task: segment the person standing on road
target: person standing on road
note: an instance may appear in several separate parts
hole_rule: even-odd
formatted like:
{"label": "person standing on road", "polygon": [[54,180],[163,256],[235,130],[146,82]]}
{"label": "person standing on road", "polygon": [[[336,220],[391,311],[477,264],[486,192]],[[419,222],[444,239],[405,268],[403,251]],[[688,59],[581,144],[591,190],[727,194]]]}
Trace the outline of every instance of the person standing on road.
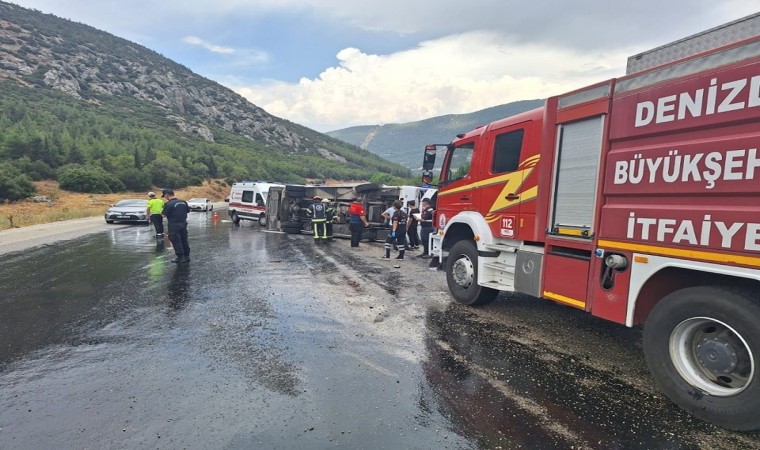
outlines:
{"label": "person standing on road", "polygon": [[415,250],[419,248],[418,222],[416,218],[420,211],[416,206],[416,203],[413,199],[407,202],[408,225],[407,226],[408,244],[408,249]]}
{"label": "person standing on road", "polygon": [[430,258],[429,247],[429,235],[434,231],[433,218],[434,209],[432,208],[428,199],[423,199],[421,203],[422,207],[420,224],[421,238],[423,246],[423,253],[417,257],[424,258]]}
{"label": "person standing on road", "polygon": [[189,206],[185,201],[177,199],[172,189],[164,189],[161,196],[167,200],[163,210],[163,214],[167,219],[167,224],[169,239],[174,249],[176,258],[170,261],[176,263],[188,263],[190,260],[190,248],[188,240],[187,223],[187,218],[189,211]]}
{"label": "person standing on road", "polygon": [[330,205],[330,200],[327,198],[321,200],[326,208],[326,228],[327,242],[333,241],[333,220],[335,215],[334,210]]}
{"label": "person standing on road", "polygon": [[394,209],[394,213],[391,217],[391,232],[386,239],[384,247],[385,253],[381,259],[390,259],[390,251],[395,240],[399,253],[396,259],[400,260],[404,259],[406,240],[406,232],[407,216],[405,212],[401,209],[403,204],[401,200],[396,200],[393,205]]}
{"label": "person standing on road", "polygon": [[164,203],[161,199],[157,198],[154,192],[149,192],[148,194],[149,198],[146,213],[148,216],[155,229],[156,234],[156,238],[163,238],[164,234],[163,217],[162,212],[163,214]]}
{"label": "person standing on road", "polygon": [[312,199],[312,203],[307,207],[307,212],[310,217],[314,235],[314,240],[315,244],[319,244],[321,242],[327,242],[327,228],[326,226],[328,214],[328,205],[321,202],[321,197],[315,195]]}
{"label": "person standing on road", "polygon": [[349,227],[351,234],[351,248],[358,248],[364,229],[369,226],[369,224],[366,218],[366,213],[363,206],[355,196],[349,206]]}

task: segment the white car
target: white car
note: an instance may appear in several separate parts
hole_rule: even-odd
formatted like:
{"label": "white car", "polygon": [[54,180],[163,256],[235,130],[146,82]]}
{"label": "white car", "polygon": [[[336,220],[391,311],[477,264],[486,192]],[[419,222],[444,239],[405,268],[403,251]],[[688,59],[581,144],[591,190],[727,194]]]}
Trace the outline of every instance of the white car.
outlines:
{"label": "white car", "polygon": [[208,198],[191,198],[187,203],[191,211],[213,211],[213,205]]}
{"label": "white car", "polygon": [[149,218],[146,214],[147,204],[147,200],[143,199],[124,199],[109,207],[105,215],[105,221],[109,224],[116,222],[149,223]]}

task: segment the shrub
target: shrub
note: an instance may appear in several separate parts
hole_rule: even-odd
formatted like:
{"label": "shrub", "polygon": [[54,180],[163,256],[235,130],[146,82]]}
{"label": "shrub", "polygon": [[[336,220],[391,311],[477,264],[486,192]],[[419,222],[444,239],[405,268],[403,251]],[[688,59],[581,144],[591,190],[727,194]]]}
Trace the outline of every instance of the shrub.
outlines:
{"label": "shrub", "polygon": [[21,173],[18,169],[7,163],[0,163],[0,201],[17,201],[34,195],[36,191],[28,176]]}
{"label": "shrub", "polygon": [[60,171],[58,178],[61,188],[77,192],[90,193],[111,193],[112,190],[107,179],[112,176],[99,168],[88,166],[70,166]]}

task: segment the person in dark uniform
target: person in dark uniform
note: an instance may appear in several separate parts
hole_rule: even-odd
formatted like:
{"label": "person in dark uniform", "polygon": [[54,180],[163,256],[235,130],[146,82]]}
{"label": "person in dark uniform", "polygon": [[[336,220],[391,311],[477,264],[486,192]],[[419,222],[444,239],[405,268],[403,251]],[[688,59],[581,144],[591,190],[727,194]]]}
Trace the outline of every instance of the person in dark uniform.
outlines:
{"label": "person in dark uniform", "polygon": [[390,259],[390,252],[394,241],[395,241],[400,254],[395,258],[399,260],[404,260],[406,237],[407,214],[401,209],[403,205],[402,200],[396,200],[393,205],[394,211],[391,217],[391,232],[386,240],[384,245],[385,253],[381,259]]}
{"label": "person in dark uniform", "polygon": [[185,201],[175,198],[173,189],[164,189],[161,194],[168,202],[164,205],[163,214],[167,219],[169,239],[175,251],[176,258],[170,261],[174,263],[186,263],[190,261],[190,248],[188,240],[187,225],[187,216],[189,212],[189,206]]}
{"label": "person in dark uniform", "polygon": [[432,208],[428,199],[423,199],[421,203],[422,207],[421,215],[420,228],[421,239],[423,246],[423,253],[417,257],[426,258],[430,258],[429,247],[429,235],[434,231],[433,216],[434,209]]}
{"label": "person in dark uniform", "polygon": [[350,247],[354,248],[358,248],[364,229],[369,226],[366,216],[365,210],[363,206],[356,197],[354,197],[349,207],[349,226],[351,233]]}
{"label": "person in dark uniform", "polygon": [[321,197],[315,195],[312,199],[312,202],[307,209],[308,215],[310,216],[314,235],[314,240],[315,244],[319,244],[321,242],[327,242],[327,227],[326,227],[328,215],[328,210],[329,208],[327,204],[321,202]]}
{"label": "person in dark uniform", "polygon": [[333,220],[335,216],[335,211],[330,204],[330,200],[326,198],[322,199],[322,203],[326,206],[326,226],[327,242],[333,241]]}
{"label": "person in dark uniform", "polygon": [[418,222],[415,216],[420,214],[420,209],[416,207],[416,203],[413,199],[407,202],[407,207],[406,211],[408,215],[407,233],[408,237],[408,249],[415,250],[419,248]]}

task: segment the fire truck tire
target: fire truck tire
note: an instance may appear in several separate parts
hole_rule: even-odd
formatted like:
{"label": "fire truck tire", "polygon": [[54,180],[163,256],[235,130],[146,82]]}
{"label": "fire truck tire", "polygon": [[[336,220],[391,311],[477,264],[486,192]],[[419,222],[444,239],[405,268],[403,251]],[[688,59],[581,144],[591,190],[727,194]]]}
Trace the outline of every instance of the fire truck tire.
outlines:
{"label": "fire truck tire", "polygon": [[238,212],[233,211],[230,215],[232,222],[237,225],[238,224],[239,224],[241,219],[240,218],[237,213]]}
{"label": "fire truck tire", "polygon": [[650,313],[645,324],[643,345],[646,361],[656,382],[669,398],[691,414],[711,423],[733,430],[760,430],[760,334],[756,331],[760,320],[760,303],[751,292],[737,288],[701,286],[678,290],[663,298]]}
{"label": "fire truck tire", "polygon": [[499,291],[494,289],[484,287],[477,284],[477,276],[478,254],[475,243],[469,240],[462,240],[454,244],[449,253],[446,264],[446,272],[447,282],[450,292],[457,302],[467,305],[474,306],[485,304],[494,300],[498,295]]}
{"label": "fire truck tire", "polygon": [[267,225],[267,219],[266,214],[262,213],[259,217],[258,220],[258,224],[262,227],[266,227]]}

